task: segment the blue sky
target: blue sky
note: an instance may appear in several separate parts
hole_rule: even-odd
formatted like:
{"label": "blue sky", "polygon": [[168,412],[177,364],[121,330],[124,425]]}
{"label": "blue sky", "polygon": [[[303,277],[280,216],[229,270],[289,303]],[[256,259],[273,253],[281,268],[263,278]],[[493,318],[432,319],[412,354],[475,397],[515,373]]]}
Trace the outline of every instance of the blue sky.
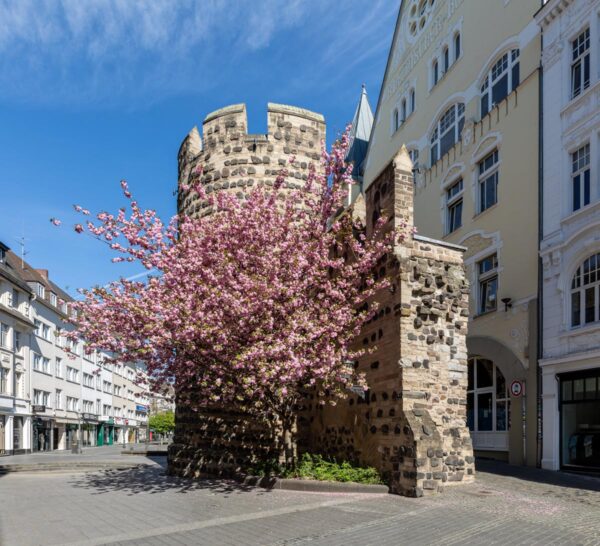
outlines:
{"label": "blue sky", "polygon": [[71,227],[54,228],[48,218],[57,216],[69,227],[76,220],[71,206],[77,203],[94,211],[115,211],[123,204],[118,183],[124,177],[142,206],[156,209],[165,220],[175,213],[176,155],[182,138],[211,111],[231,103],[247,103],[250,132],[266,132],[266,102],[288,103],[321,112],[326,116],[329,140],[351,120],[362,83],[366,83],[371,105],[375,107],[400,0],[0,0],[0,240],[19,253],[18,237],[26,237],[27,260],[35,267],[49,269],[51,278],[74,295],[76,288],[106,283],[119,276],[140,273],[139,266],[110,263],[108,252],[97,242],[72,232]]}

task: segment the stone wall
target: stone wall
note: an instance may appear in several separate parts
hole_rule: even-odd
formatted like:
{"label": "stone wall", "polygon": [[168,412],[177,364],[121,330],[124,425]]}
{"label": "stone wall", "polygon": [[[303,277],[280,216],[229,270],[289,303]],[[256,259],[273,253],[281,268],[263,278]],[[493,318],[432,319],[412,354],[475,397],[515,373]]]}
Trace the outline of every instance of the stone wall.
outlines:
{"label": "stone wall", "polygon": [[[338,459],[345,459],[374,466],[387,476],[392,492],[413,496],[441,490],[444,485],[472,480],[475,473],[471,439],[466,424],[468,287],[462,261],[462,248],[417,236],[411,236],[380,263],[375,276],[389,276],[391,287],[378,293],[379,311],[363,329],[355,344],[375,351],[359,360],[358,369],[366,374],[369,388],[364,397],[350,392],[348,399],[335,407],[321,407],[310,400],[302,407],[301,422],[308,430],[301,447],[306,450],[319,451]],[[412,176],[410,162],[404,148],[365,193],[366,217],[369,234],[377,217],[381,214],[391,217],[388,226],[398,228],[402,219],[412,227]]]}
{"label": "stone wall", "polygon": [[[298,187],[307,179],[310,163],[318,166],[321,152],[321,142],[325,140],[325,123],[323,115],[292,106],[268,103],[268,134],[248,134],[246,109],[244,104],[232,105],[208,114],[203,123],[203,139],[195,127],[181,144],[178,157],[179,171],[179,185],[192,183],[200,177],[197,168],[202,167],[201,181],[208,194],[217,191],[233,192],[242,199],[254,185],[271,185],[284,167],[288,172],[287,185]],[[202,215],[210,213],[209,205],[188,192],[180,190],[178,196],[178,210],[190,214]],[[291,156],[297,158],[292,167],[288,161]]]}

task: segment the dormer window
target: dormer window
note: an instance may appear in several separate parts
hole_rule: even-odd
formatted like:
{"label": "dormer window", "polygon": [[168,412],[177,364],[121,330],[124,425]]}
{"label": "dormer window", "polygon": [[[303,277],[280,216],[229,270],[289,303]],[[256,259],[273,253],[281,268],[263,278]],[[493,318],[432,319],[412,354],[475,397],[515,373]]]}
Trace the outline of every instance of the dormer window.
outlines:
{"label": "dormer window", "polygon": [[51,292],[50,295],[50,303],[54,306],[56,307],[57,305],[57,296],[55,293]]}
{"label": "dormer window", "polygon": [[45,289],[44,285],[38,282],[32,282],[28,283],[34,292],[34,293],[37,297],[44,298],[45,296]]}

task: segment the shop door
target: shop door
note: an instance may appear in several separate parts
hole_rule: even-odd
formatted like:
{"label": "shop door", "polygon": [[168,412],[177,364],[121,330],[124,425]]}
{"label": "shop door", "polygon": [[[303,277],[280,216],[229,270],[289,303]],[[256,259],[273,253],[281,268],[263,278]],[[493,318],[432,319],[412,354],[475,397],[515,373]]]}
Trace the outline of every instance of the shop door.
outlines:
{"label": "shop door", "polygon": [[560,390],[561,466],[568,469],[589,470],[595,472],[600,472],[600,369],[560,375]]}
{"label": "shop door", "polygon": [[97,429],[97,446],[103,446],[104,444],[104,425],[100,424]]}

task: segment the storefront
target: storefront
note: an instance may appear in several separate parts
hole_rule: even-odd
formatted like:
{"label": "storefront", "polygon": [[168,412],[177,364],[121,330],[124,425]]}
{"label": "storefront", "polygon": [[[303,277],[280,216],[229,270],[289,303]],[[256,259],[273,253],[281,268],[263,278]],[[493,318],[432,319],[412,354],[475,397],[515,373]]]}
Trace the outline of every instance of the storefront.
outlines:
{"label": "storefront", "polygon": [[99,446],[109,445],[113,445],[114,441],[114,422],[112,418],[109,419],[101,422],[100,421],[97,427],[96,445]]}
{"label": "storefront", "polygon": [[558,375],[560,385],[559,389],[560,423],[560,468],[575,470],[585,470],[600,472],[600,369],[582,371],[562,374]]}
{"label": "storefront", "polygon": [[[52,419],[37,416],[33,418],[33,440],[32,451],[39,452],[50,451],[52,448],[53,439],[52,424]],[[20,417],[14,417],[14,449],[17,450],[17,444],[21,446],[22,440],[20,439],[23,435],[22,418]]]}

